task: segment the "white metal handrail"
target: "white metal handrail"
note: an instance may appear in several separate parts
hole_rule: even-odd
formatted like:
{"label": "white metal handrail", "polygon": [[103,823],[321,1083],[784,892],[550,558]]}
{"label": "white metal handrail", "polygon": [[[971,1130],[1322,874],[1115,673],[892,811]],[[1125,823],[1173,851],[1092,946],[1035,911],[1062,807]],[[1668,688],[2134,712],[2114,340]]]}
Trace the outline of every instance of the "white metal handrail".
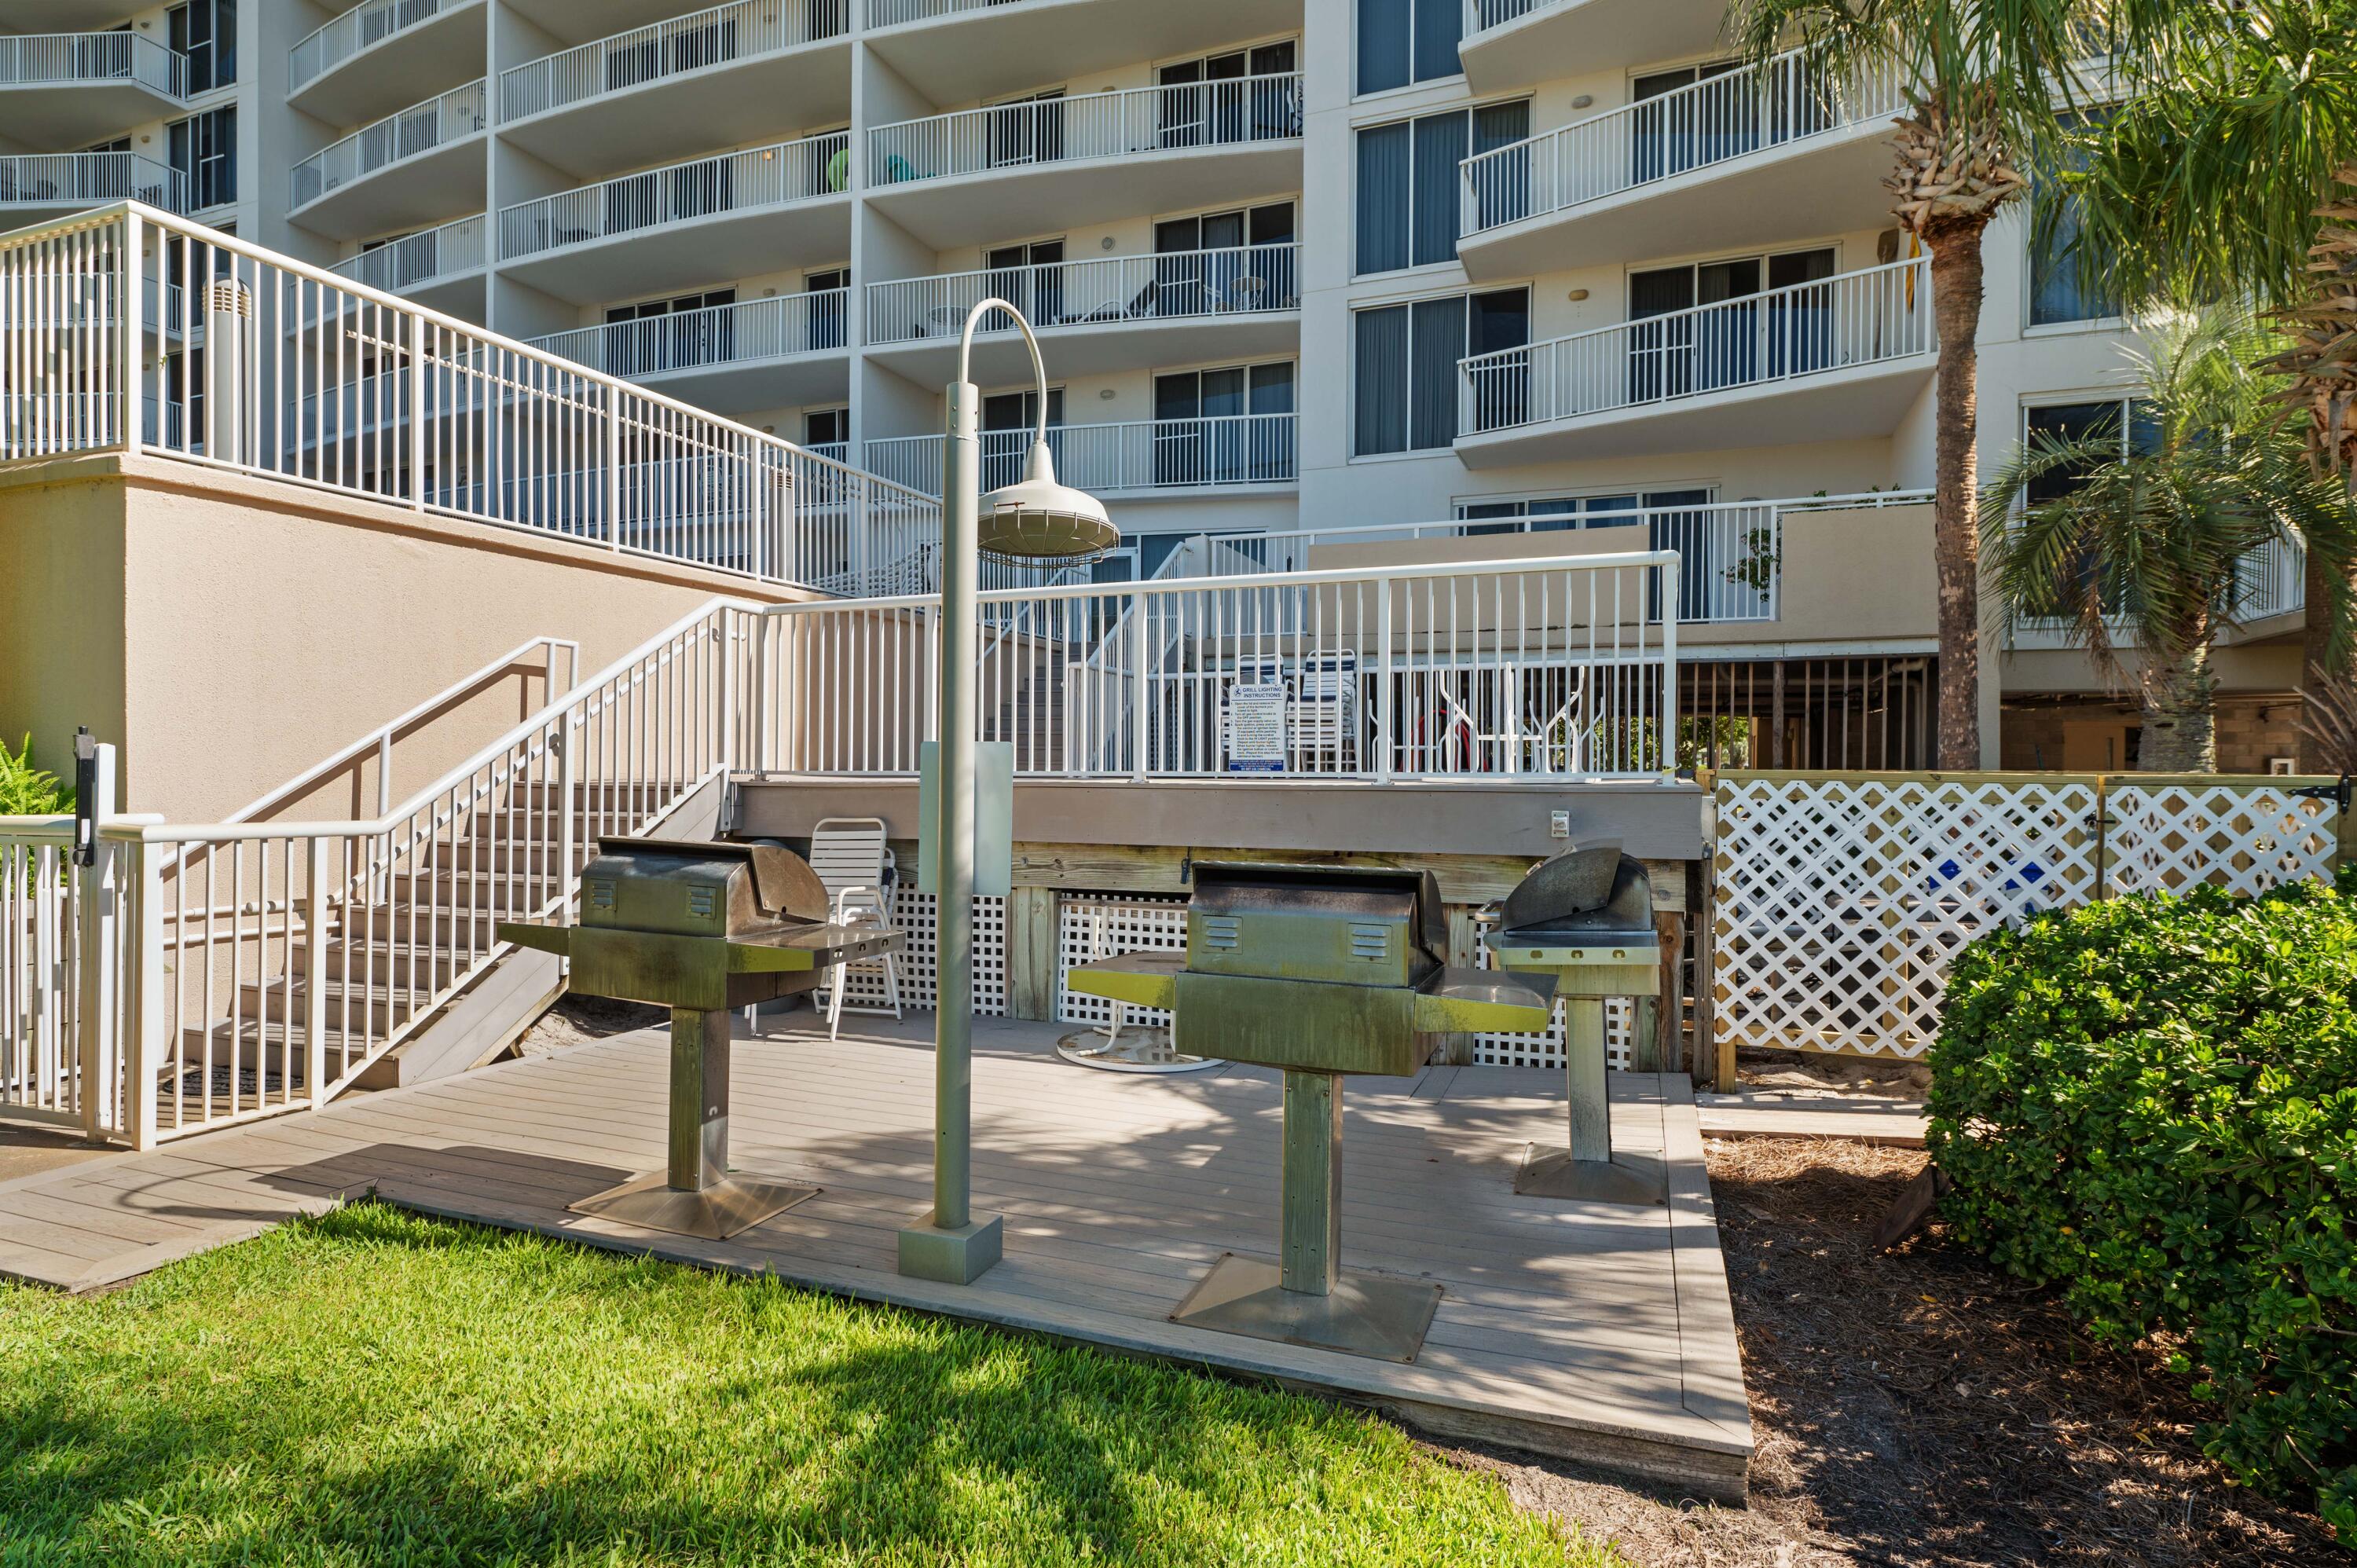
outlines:
{"label": "white metal handrail", "polygon": [[333,69],[364,50],[472,0],[369,0],[336,16],[291,46],[288,60],[288,91],[296,93]]}
{"label": "white metal handrail", "polygon": [[[0,462],[99,449],[127,449],[781,583],[866,585],[873,566],[939,548],[939,502],[654,391],[154,209],[125,203],[0,237]],[[178,294],[204,353],[138,351],[158,323],[178,328]],[[31,353],[14,336],[35,315],[59,322]]]}
{"label": "white metal handrail", "polygon": [[[1298,311],[1300,301],[1299,244],[1286,242],[1146,255],[1103,257],[869,283],[866,287],[867,340],[878,344],[957,337],[974,306],[989,297],[1011,302],[1039,332],[1166,319]],[[1016,331],[1014,319],[995,311],[978,326],[977,337]]]}
{"label": "white metal handrail", "polygon": [[650,169],[502,209],[500,213],[500,256],[509,261],[680,222],[730,213],[777,208],[837,194],[841,188],[830,182],[829,165],[847,145],[847,134],[835,133]]}
{"label": "white metal handrail", "polygon": [[847,30],[845,0],[734,0],[725,4],[589,42],[503,70],[499,76],[499,116],[502,124],[604,95],[724,65],[741,62],[843,36]]}
{"label": "white metal handrail", "polygon": [[[981,738],[1012,743],[1018,775],[1150,779],[1224,776],[1244,764],[1229,725],[1229,689],[1240,680],[1286,686],[1282,776],[1331,778],[1664,777],[1663,737],[1676,735],[1676,619],[1657,613],[1675,552],[1650,551],[1534,560],[1051,586],[982,593],[981,615],[1006,633],[992,641],[979,670]],[[909,775],[937,719],[938,599],[913,596],[767,607],[760,612],[751,767],[767,775]]]}
{"label": "white metal handrail", "polygon": [[0,156],[0,206],[101,205],[122,200],[139,200],[171,212],[185,212],[188,207],[189,180],[187,173],[137,154],[119,151]]}
{"label": "white metal handrail", "polygon": [[187,58],[148,37],[127,31],[94,33],[0,36],[0,90],[13,87],[94,85],[109,81],[130,81],[176,101],[187,97]]}
{"label": "white metal handrail", "polygon": [[364,126],[294,166],[290,173],[290,210],[299,209],[351,182],[390,166],[483,133],[487,124],[486,82],[479,79]]}
{"label": "white metal handrail", "polygon": [[[1291,484],[1297,480],[1297,413],[1285,413],[1049,426],[1047,436],[1061,482],[1093,492]],[[942,435],[873,438],[865,444],[865,464],[872,472],[931,494],[941,485]],[[1028,430],[983,432],[981,483],[986,490],[1019,480],[1033,433]]]}
{"label": "white metal handrail", "polygon": [[1905,107],[1905,78],[1897,63],[1878,60],[1846,81],[1836,81],[1803,49],[1794,49],[1756,69],[1735,70],[1469,157],[1461,162],[1460,236],[1467,237],[1534,217],[1558,212],[1699,168],[1843,131],[1862,123],[1887,119]]}
{"label": "white metal handrail", "polygon": [[330,270],[339,275],[391,293],[479,270],[485,265],[486,214],[476,214],[375,246],[335,264]]}
{"label": "white metal handrail", "polygon": [[873,127],[866,181],[877,188],[938,177],[1020,167],[1299,140],[1303,123],[1300,74],[1283,73],[996,105]]}
{"label": "white metal handrail", "polygon": [[811,291],[574,329],[527,340],[535,348],[633,380],[710,366],[770,361],[845,348],[849,289]]}
{"label": "white metal handrail", "polygon": [[1471,435],[1704,395],[1929,354],[1937,347],[1926,256],[1460,360],[1458,431]]}
{"label": "white metal handrail", "polygon": [[928,21],[1022,4],[1025,0],[865,0],[864,27],[870,31],[911,23]]}

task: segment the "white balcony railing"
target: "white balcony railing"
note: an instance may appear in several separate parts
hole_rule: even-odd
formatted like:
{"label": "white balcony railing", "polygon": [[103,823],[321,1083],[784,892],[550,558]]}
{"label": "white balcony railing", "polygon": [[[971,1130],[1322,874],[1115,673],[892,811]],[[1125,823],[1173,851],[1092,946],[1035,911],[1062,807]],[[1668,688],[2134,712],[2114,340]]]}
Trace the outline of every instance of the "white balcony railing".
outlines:
{"label": "white balcony railing", "polygon": [[288,52],[288,91],[296,93],[358,53],[402,31],[419,25],[466,2],[462,0],[371,0],[339,15],[297,41]]}
{"label": "white balcony railing", "polygon": [[93,86],[114,81],[136,83],[169,99],[187,97],[187,61],[184,56],[141,34],[124,32],[0,36],[0,88],[43,86]]}
{"label": "white balcony railing", "polygon": [[124,152],[88,152],[42,155],[0,156],[0,209],[13,207],[75,205],[98,206],[119,200],[138,200],[178,214],[188,210],[188,181],[186,173],[139,155]]}
{"label": "white balcony railing", "polygon": [[825,197],[842,188],[829,178],[829,165],[847,148],[847,134],[836,133],[647,170],[503,209],[500,214],[500,256],[510,260],[685,220],[789,205]]}
{"label": "white balcony railing", "polygon": [[[1291,484],[1297,480],[1297,413],[1286,413],[1051,426],[1047,435],[1060,481],[1094,493]],[[932,435],[870,440],[865,446],[866,467],[875,474],[931,495],[940,491],[944,436]],[[1019,480],[1033,434],[1031,430],[983,432],[981,485],[986,490]]]}
{"label": "white balcony railing", "polygon": [[864,23],[866,29],[873,30],[916,22],[933,20],[1023,3],[1023,0],[865,0]]}
{"label": "white balcony railing", "polygon": [[[1299,246],[1288,243],[1135,256],[1100,258],[873,283],[866,287],[867,341],[875,345],[957,336],[972,309],[985,298],[1002,298],[1017,306],[1038,330],[1132,322],[1291,312],[1299,309]],[[1015,331],[1013,319],[995,312],[979,328],[985,334]]]}
{"label": "white balcony railing", "polygon": [[[594,367],[576,363],[276,252],[145,206],[117,204],[0,236],[0,464],[112,448],[240,473],[411,509],[742,574],[751,580],[849,590],[910,582],[911,566],[939,560],[940,503]],[[36,345],[6,306],[8,301],[37,301],[56,323]],[[124,345],[153,335],[157,352],[125,355]],[[185,302],[188,323],[182,343],[169,340]]]}
{"label": "white balcony railing", "polygon": [[583,328],[528,340],[532,346],[615,375],[638,380],[693,369],[773,360],[843,349],[845,345],[849,290],[837,288],[755,300],[649,318]]}
{"label": "white balcony railing", "polygon": [[1790,381],[1930,353],[1936,348],[1927,256],[1462,360],[1458,431],[1469,435],[1559,421],[1620,409],[1693,398],[1768,382]]}
{"label": "white balcony railing", "polygon": [[479,270],[485,265],[486,216],[478,214],[379,245],[336,264],[330,271],[371,287],[398,293],[425,284]]}
{"label": "white balcony railing", "polygon": [[1298,140],[1302,134],[1301,76],[1288,73],[998,105],[879,126],[871,130],[868,183],[877,187],[1004,169]]}
{"label": "white balcony railing", "polygon": [[1644,185],[1762,151],[1835,134],[1862,122],[1887,119],[1904,108],[1904,83],[1896,67],[1883,64],[1848,81],[1835,81],[1803,51],[1794,49],[1757,70],[1737,70],[1468,158],[1461,163],[1460,236],[1469,236],[1529,218],[1569,209]]}
{"label": "white balcony railing", "polygon": [[737,0],[590,42],[502,71],[499,78],[499,117],[503,124],[661,80],[775,53],[846,34],[848,0]]}
{"label": "white balcony railing", "polygon": [[1462,35],[1468,39],[1487,29],[1504,26],[1534,12],[1577,3],[1577,0],[1463,0]]}
{"label": "white balcony railing", "polygon": [[350,183],[385,167],[482,133],[488,124],[486,83],[480,79],[365,126],[296,165],[291,173],[291,207],[298,209]]}

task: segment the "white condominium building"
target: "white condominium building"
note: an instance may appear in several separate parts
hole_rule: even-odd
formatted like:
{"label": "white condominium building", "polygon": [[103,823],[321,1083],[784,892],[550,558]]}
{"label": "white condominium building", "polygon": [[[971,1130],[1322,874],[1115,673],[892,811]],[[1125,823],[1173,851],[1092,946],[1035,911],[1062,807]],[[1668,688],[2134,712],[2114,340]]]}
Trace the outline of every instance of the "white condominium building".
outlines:
{"label": "white condominium building", "polygon": [[[12,0],[0,35],[0,223],[135,195],[927,489],[939,487],[941,398],[968,309],[988,295],[1015,301],[1040,330],[1062,477],[1103,497],[1125,536],[1105,576],[1164,573],[1190,536],[1235,535],[1233,558],[1267,565],[1674,544],[1691,708],[1770,720],[1756,764],[1924,766],[1933,650],[1929,530],[1936,344],[1925,260],[1895,228],[1883,186],[1899,82],[1833,78],[1796,54],[1764,74],[1737,69],[1723,40],[1724,0],[740,0],[682,15],[675,0],[210,0],[125,15],[104,0]],[[1989,233],[1979,395],[1985,468],[2030,429],[2124,419],[2124,335],[2114,306],[2031,250],[2025,203]],[[2009,766],[2121,766],[2135,736],[2078,657],[2023,632],[1989,680],[1984,725]],[[2223,662],[2255,768],[2290,745],[2283,636],[2298,620],[2297,572],[2277,564],[2281,616],[2247,626]],[[1011,474],[1036,407],[1021,341],[1002,318],[978,339],[989,483]]]}

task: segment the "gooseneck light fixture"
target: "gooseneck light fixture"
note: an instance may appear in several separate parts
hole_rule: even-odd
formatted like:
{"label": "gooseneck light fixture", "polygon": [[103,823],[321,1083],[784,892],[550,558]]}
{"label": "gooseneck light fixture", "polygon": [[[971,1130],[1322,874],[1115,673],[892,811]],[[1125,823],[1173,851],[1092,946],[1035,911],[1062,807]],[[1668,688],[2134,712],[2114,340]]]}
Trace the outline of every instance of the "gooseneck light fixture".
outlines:
{"label": "gooseneck light fixture", "polygon": [[[1080,565],[1103,557],[1119,539],[1101,501],[1057,481],[1047,435],[1048,383],[1034,329],[1015,305],[989,297],[971,310],[962,334],[957,380],[946,386],[943,460],[938,818],[931,840],[940,860],[934,882],[938,903],[934,1208],[923,1219],[899,1233],[899,1268],[902,1274],[959,1284],[970,1283],[997,1262],[1002,1252],[1001,1220],[971,1211],[971,1048],[979,575],[982,558],[1012,564]],[[993,311],[1004,312],[1025,337],[1037,381],[1039,416],[1022,479],[985,495],[980,493],[979,391],[969,376],[975,330]]]}

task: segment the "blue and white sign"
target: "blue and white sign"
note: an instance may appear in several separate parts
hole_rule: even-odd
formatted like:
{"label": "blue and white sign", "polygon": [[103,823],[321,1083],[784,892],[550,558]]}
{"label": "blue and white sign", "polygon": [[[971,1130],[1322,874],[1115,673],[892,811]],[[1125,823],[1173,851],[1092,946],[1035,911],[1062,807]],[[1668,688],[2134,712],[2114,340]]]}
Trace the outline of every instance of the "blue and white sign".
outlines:
{"label": "blue and white sign", "polygon": [[1273,773],[1285,772],[1287,751],[1287,691],[1283,682],[1236,683],[1229,689],[1230,728],[1227,771]]}

